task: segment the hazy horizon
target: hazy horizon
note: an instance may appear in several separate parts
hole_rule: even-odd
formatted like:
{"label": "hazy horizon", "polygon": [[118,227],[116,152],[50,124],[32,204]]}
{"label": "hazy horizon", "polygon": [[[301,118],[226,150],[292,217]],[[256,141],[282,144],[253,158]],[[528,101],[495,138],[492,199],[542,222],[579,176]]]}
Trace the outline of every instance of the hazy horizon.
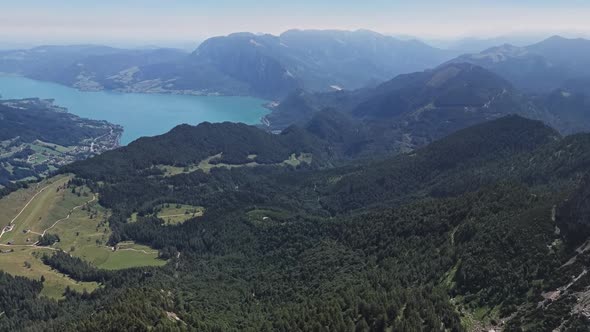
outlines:
{"label": "hazy horizon", "polygon": [[586,19],[590,13],[590,3],[578,0],[563,2],[544,0],[525,0],[515,4],[507,0],[500,0],[495,2],[455,0],[442,3],[431,0],[416,1],[410,4],[399,1],[371,0],[361,3],[349,0],[336,1],[328,0],[322,2],[303,0],[296,3],[275,3],[269,0],[250,1],[224,0],[195,2],[187,0],[131,0],[123,1],[107,0],[94,3],[86,1],[73,3],[66,0],[57,0],[50,2],[38,0],[23,0],[5,5],[0,15],[0,43],[17,45],[66,44],[94,43],[118,46],[135,46],[152,45],[188,48],[207,38],[239,31],[276,34],[292,29],[322,29],[349,30],[366,29],[393,36],[409,36],[426,41],[431,40],[450,41],[468,38],[491,38],[517,36],[540,39],[557,34],[569,37],[590,36],[590,22]]}
{"label": "hazy horizon", "polygon": [[491,36],[479,36],[475,35],[451,37],[445,38],[423,37],[403,34],[387,33],[363,28],[351,30],[343,29],[308,29],[292,28],[278,33],[247,31],[235,31],[225,34],[213,35],[192,40],[147,40],[99,39],[95,40],[83,39],[57,39],[25,40],[27,39],[16,40],[4,39],[0,34],[0,50],[25,49],[42,46],[63,45],[100,45],[119,48],[173,48],[191,51],[197,48],[202,42],[211,37],[224,36],[235,33],[252,33],[258,35],[268,34],[279,35],[289,30],[348,31],[367,30],[402,40],[418,40],[431,46],[443,49],[453,49],[458,45],[471,42],[475,43],[480,42],[485,44],[496,45],[507,43],[517,46],[526,46],[546,39],[556,35],[566,38],[590,38],[590,34],[568,33],[555,33],[521,34],[517,33],[511,34]]}

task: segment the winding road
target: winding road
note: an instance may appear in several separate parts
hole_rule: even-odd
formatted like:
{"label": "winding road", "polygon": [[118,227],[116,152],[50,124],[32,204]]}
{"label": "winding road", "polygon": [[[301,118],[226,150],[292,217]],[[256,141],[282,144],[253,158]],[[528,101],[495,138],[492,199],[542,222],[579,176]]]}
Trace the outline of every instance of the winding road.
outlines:
{"label": "winding road", "polygon": [[3,227],[3,228],[0,234],[0,240],[4,234],[8,232],[12,231],[12,228],[8,228],[8,227],[13,225],[16,220],[24,211],[36,197],[40,194],[46,189],[52,185],[51,183],[40,190],[30,199],[16,216],[12,219],[7,227]]}
{"label": "winding road", "polygon": [[96,196],[97,195],[93,194],[93,198],[90,200],[81,205],[75,207],[71,209],[68,213],[66,217],[58,220],[48,228],[44,230],[42,234],[39,235],[44,236],[48,230],[49,230],[56,226],[59,222],[69,219],[71,215],[75,210],[80,208],[96,200]]}
{"label": "winding road", "polygon": [[[4,234],[9,232],[14,229],[13,224],[20,216],[24,211],[33,201],[36,197],[53,184],[53,183],[44,187],[35,194],[25,205],[20,211],[11,221],[9,225],[3,228],[0,234],[0,240]],[[48,228],[43,231],[43,233],[31,232],[31,233],[43,236],[47,233],[46,232],[53,228],[60,222],[66,220],[70,218],[72,213],[77,209],[81,208],[86,205],[93,202],[97,199],[96,194],[93,194],[92,199],[80,205],[74,207],[68,212],[67,216],[56,221]],[[48,248],[44,247],[37,246],[38,241],[30,245],[18,245],[0,244],[0,246],[9,247],[31,247]],[[56,250],[58,249],[50,248]]]}

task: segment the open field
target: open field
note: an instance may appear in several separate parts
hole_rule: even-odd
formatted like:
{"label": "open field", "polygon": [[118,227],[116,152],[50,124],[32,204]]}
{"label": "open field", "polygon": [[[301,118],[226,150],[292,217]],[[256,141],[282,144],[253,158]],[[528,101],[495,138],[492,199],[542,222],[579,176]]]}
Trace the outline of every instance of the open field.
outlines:
{"label": "open field", "polygon": [[56,158],[62,158],[65,153],[69,152],[73,149],[53,144],[49,144],[44,142],[36,141],[32,144],[27,145],[36,153],[29,157],[27,161],[32,164],[35,165],[41,164],[47,161],[51,157]]}
{"label": "open field", "polygon": [[71,147],[65,147],[57,144],[44,142],[39,140],[37,140],[33,143],[38,146],[45,147],[49,149],[54,152],[63,153],[69,152],[73,150],[73,148]]}
{"label": "open field", "polygon": [[[38,279],[42,276],[46,279],[43,295],[59,299],[66,287],[81,291],[86,288],[89,292],[99,286],[95,283],[79,283],[43,264],[41,260],[43,253],[49,254],[53,251],[61,250],[86,260],[99,268],[112,269],[121,269],[142,266],[161,266],[167,262],[158,258],[158,252],[148,247],[125,241],[114,248],[105,246],[111,234],[107,223],[109,211],[98,204],[96,195],[92,193],[85,187],[66,187],[71,175],[61,175],[42,182],[30,188],[17,191],[0,200],[0,211],[7,211],[0,216],[2,228],[9,224],[0,237],[0,269],[12,274]],[[40,247],[35,245],[41,234],[53,234],[59,236],[60,241],[49,247]]]}
{"label": "open field", "polygon": [[[5,226],[12,224],[22,229],[31,224],[35,225],[41,220],[49,217],[47,211],[54,212],[53,209],[63,192],[59,192],[58,188],[63,187],[72,177],[61,175],[43,181],[36,185],[14,192],[0,200],[0,225]],[[4,243],[13,237],[14,230],[12,234],[8,233],[1,237],[0,240]]]}
{"label": "open field", "polygon": [[160,211],[157,213],[157,217],[163,219],[166,225],[171,225],[180,224],[192,218],[202,216],[204,212],[204,208],[203,207],[187,205],[180,205],[170,204],[162,207]]}
{"label": "open field", "polygon": [[295,167],[303,163],[311,164],[312,160],[312,155],[307,153],[303,153],[299,155],[293,154],[287,159],[279,163],[271,164],[261,164],[255,161],[257,156],[253,154],[248,156],[248,159],[252,160],[251,162],[240,164],[212,163],[211,162],[222,157],[222,153],[209,157],[203,160],[196,165],[190,165],[185,167],[181,167],[165,165],[156,166],[164,172],[164,176],[168,177],[176,175],[194,172],[200,170],[206,173],[210,173],[211,170],[215,168],[225,168],[227,169],[243,167],[268,166],[290,166]]}
{"label": "open field", "polygon": [[124,242],[119,244],[117,251],[106,245],[111,233],[107,223],[108,211],[94,202],[84,209],[80,209],[73,212],[68,220],[58,224],[53,228],[51,233],[60,235],[60,241],[53,246],[69,253],[74,256],[79,257],[100,268],[111,269],[121,269],[142,266],[160,266],[166,263],[164,260],[157,259],[158,252],[146,246],[138,245],[131,242]]}
{"label": "open field", "polygon": [[[181,204],[175,204],[172,203],[168,204],[163,204],[157,208],[156,217],[161,218],[164,222],[165,225],[172,225],[181,224],[192,218],[203,216],[205,209],[200,206],[196,206]],[[128,222],[137,222],[137,213],[133,213],[130,218]]]}
{"label": "open field", "polygon": [[164,260],[157,259],[157,251],[147,246],[136,244],[130,241],[122,242],[117,245],[116,251],[110,251],[107,260],[96,265],[102,268],[114,270],[119,269],[142,266],[160,266],[166,263]]}
{"label": "open field", "polygon": [[29,199],[24,205],[22,200],[17,206],[19,211],[11,220],[13,227],[12,231],[3,235],[0,239],[1,243],[7,244],[8,243],[19,245],[30,244],[34,243],[42,233],[58,220],[65,218],[74,207],[83,205],[87,201],[91,200],[92,196],[88,191],[84,192],[85,196],[81,195],[73,194],[66,188],[67,183],[71,178],[71,176],[59,176],[42,182],[39,187],[41,191],[33,199]]}
{"label": "open field", "polygon": [[[78,282],[52,269],[41,261],[41,258],[44,253],[51,253],[50,249],[37,248],[25,246],[21,247],[12,247],[0,246],[0,250],[4,251],[13,249],[13,252],[0,254],[0,269],[10,274],[22,276],[39,280],[42,275],[45,279],[42,295],[53,298],[61,298],[64,290],[69,286],[70,288],[80,292],[85,289],[90,292],[98,287],[98,284],[93,282]],[[27,261],[30,267],[24,266]]]}

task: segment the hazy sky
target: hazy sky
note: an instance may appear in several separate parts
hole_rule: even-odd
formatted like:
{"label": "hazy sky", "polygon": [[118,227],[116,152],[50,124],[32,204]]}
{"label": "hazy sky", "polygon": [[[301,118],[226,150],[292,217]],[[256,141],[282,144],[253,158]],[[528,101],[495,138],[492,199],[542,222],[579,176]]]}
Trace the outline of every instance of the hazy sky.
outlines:
{"label": "hazy sky", "polygon": [[119,42],[154,43],[201,40],[207,37],[239,31],[278,33],[291,28],[340,29],[354,29],[363,28],[391,34],[416,36],[426,38],[452,38],[470,36],[488,37],[511,34],[549,34],[590,35],[590,0],[414,0],[410,1],[384,0],[195,0],[0,0],[0,41],[7,42],[24,41],[34,43],[67,42]]}

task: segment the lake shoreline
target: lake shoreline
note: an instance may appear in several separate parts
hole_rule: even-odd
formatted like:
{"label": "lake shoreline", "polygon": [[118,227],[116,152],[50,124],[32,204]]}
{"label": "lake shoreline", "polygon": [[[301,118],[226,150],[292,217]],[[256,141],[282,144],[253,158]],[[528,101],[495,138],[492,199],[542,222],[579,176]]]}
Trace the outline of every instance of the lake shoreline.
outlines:
{"label": "lake shoreline", "polygon": [[65,85],[53,82],[35,80],[19,75],[1,75],[0,77],[0,95],[2,99],[18,99],[29,98],[50,99],[54,100],[56,105],[65,108],[72,114],[86,118],[103,120],[123,126],[124,132],[121,138],[121,145],[123,146],[140,137],[157,135],[162,134],[183,123],[194,125],[204,122],[240,122],[252,125],[262,124],[262,119],[271,111],[265,106],[269,101],[253,97],[235,96],[199,96],[184,94],[158,93],[127,93],[108,90],[98,91],[84,91]]}

